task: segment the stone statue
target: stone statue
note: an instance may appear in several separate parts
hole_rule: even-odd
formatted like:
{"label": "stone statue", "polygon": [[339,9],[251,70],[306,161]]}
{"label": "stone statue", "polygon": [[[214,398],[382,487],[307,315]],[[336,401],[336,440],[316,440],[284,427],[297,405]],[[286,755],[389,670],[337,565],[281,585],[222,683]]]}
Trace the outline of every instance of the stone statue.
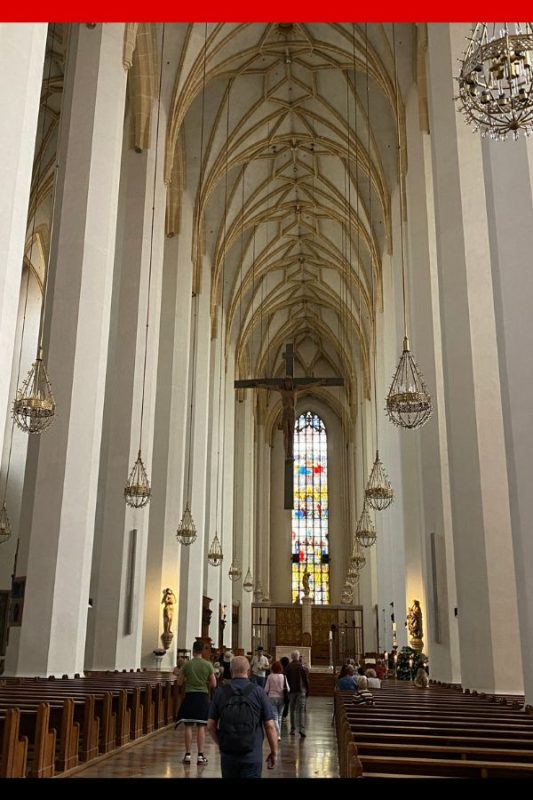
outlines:
{"label": "stone statue", "polygon": [[304,597],[309,597],[310,593],[310,578],[311,576],[306,567],[306,568],[302,577],[302,582]]}
{"label": "stone statue", "polygon": [[173,637],[172,625],[173,621],[176,602],[176,596],[170,587],[163,590],[163,597],[161,603],[163,606],[163,633],[161,637],[166,650],[168,648]]}
{"label": "stone statue", "polygon": [[423,637],[422,613],[419,601],[415,599],[412,606],[409,608],[407,618],[407,625],[411,639],[411,647],[416,650],[422,651],[423,647],[422,637]]}

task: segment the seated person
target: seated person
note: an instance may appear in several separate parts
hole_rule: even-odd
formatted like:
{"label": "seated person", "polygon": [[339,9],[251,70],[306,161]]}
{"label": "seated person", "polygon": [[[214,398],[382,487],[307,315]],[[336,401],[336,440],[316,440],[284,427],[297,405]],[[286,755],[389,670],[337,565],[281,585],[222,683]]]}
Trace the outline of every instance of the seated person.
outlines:
{"label": "seated person", "polygon": [[354,677],[354,671],[352,665],[348,665],[344,667],[336,683],[336,689],[343,691],[352,691],[357,689],[357,683]]}
{"label": "seated person", "polygon": [[363,705],[374,705],[374,699],[372,693],[369,691],[368,686],[367,677],[363,677],[359,679],[358,685],[358,689],[357,693],[353,696],[353,700],[354,704]]}
{"label": "seated person", "polygon": [[377,678],[381,680],[385,679],[387,676],[387,668],[382,660],[378,660],[375,670],[376,672]]}
{"label": "seated person", "polygon": [[426,671],[423,667],[419,667],[413,684],[419,688],[427,688],[429,684],[429,680],[428,675]]}
{"label": "seated person", "polygon": [[375,670],[371,668],[366,670],[366,675],[368,686],[368,688],[373,689],[377,689],[381,688],[381,680],[378,678]]}

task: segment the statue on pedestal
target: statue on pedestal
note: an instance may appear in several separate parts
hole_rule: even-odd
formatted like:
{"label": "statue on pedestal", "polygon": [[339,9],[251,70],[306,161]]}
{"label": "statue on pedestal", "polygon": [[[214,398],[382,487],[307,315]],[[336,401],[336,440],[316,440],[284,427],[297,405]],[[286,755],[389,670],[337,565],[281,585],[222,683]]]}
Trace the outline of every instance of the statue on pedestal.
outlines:
{"label": "statue on pedestal", "polygon": [[413,649],[421,652],[423,649],[423,643],[422,639],[423,635],[422,614],[419,601],[415,599],[412,606],[409,608],[406,622],[411,639],[410,640],[410,644]]}
{"label": "statue on pedestal", "polygon": [[174,618],[174,614],[176,602],[176,596],[170,587],[163,590],[163,597],[161,603],[164,606],[163,611],[163,634],[160,636],[166,651],[168,649],[173,638],[172,623]]}
{"label": "statue on pedestal", "polygon": [[308,571],[307,566],[302,577],[302,582],[304,597],[307,598],[310,596],[310,579],[311,575]]}

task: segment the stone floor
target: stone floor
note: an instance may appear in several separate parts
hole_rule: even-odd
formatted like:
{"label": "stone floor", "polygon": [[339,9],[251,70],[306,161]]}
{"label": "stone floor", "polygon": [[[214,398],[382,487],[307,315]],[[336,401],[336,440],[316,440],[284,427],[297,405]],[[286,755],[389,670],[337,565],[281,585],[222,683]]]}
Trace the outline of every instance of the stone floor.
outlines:
{"label": "stone floor", "polygon": [[[196,747],[193,741],[192,765],[186,766],[181,763],[184,752],[182,725],[176,731],[173,726],[140,743],[125,749],[117,754],[101,760],[72,776],[78,778],[221,778],[219,754],[216,747],[207,734],[204,750],[209,763],[204,766],[196,766]],[[285,722],[279,749],[279,760],[274,770],[268,770],[265,765],[262,778],[333,778],[339,776],[335,732],[331,724],[333,704],[330,698],[310,697],[307,706],[307,737],[303,740],[299,735],[290,737],[288,726]],[[265,760],[269,750],[265,739],[264,754]]]}

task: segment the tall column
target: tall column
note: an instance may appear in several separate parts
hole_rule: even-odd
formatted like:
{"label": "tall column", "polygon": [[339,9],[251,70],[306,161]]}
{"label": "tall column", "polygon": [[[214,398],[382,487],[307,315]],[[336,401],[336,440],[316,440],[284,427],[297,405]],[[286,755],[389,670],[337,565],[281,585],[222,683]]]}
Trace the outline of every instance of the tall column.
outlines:
{"label": "tall column", "polygon": [[[206,530],[206,474],[209,414],[210,358],[210,299],[209,280],[205,277],[202,292],[193,299],[193,317],[195,304],[197,312],[196,358],[191,354],[191,378],[195,383],[194,390],[194,410],[189,442],[191,450],[191,474],[190,479],[191,511],[197,530],[197,540],[186,548],[182,547],[180,574],[180,599],[179,646],[190,649],[196,637],[201,635],[202,601],[204,590],[204,557]],[[192,337],[194,348],[194,331]],[[206,267],[205,274],[210,271]]]}
{"label": "tall column", "polygon": [[440,295],[445,398],[458,606],[458,618],[462,682],[465,687],[492,692],[522,691],[521,662],[506,464],[490,259],[489,236],[480,138],[473,135],[449,98],[455,93],[453,77],[458,57],[463,53],[467,25],[428,25],[429,37],[430,114],[437,252]]}
{"label": "tall column", "polygon": [[407,432],[405,436],[415,449],[416,469],[404,473],[413,489],[412,502],[419,516],[411,530],[414,547],[405,555],[416,567],[407,567],[407,601],[410,605],[415,598],[421,600],[424,616],[424,650],[429,656],[432,676],[438,680],[460,682],[458,629],[454,609],[457,604],[451,512],[443,370],[436,245],[435,217],[430,213],[433,202],[430,137],[420,131],[417,91],[413,90],[409,96],[406,109],[408,156],[407,190],[409,245],[408,262],[411,339],[417,361],[422,370],[433,401],[433,413],[429,422],[418,432]]}
{"label": "tall column", "polygon": [[57,418],[53,427],[40,437],[30,439],[22,510],[18,575],[27,575],[22,628],[12,628],[6,666],[10,674],[74,673],[83,669],[103,409],[123,132],[126,78],[122,65],[124,24],[105,24],[91,30],[82,25],[72,27],[65,81],[62,131],[58,149],[60,168],[58,179],[56,225],[53,234],[45,345],[47,361],[57,403]]}
{"label": "tall column", "polygon": [[221,493],[221,464],[223,452],[223,443],[221,439],[221,429],[223,429],[222,408],[223,385],[220,380],[221,367],[220,358],[220,350],[222,346],[221,325],[221,313],[218,314],[217,337],[211,341],[211,353],[212,375],[210,393],[208,459],[206,467],[207,475],[206,498],[207,505],[206,522],[206,534],[204,546],[204,584],[207,596],[213,600],[211,604],[212,614],[209,632],[213,646],[218,647],[219,643],[219,613],[221,574],[224,567],[224,559],[219,566],[210,565],[207,558],[208,552],[216,532],[220,540],[221,534],[221,521],[220,510],[222,498]]}
{"label": "tall column", "polygon": [[[161,608],[162,588],[171,587],[179,598],[181,587],[180,554],[186,549],[176,541],[176,530],[183,511],[184,482],[187,468],[186,451],[189,405],[192,270],[190,233],[192,229],[192,206],[187,191],[182,196],[182,223],[180,236],[166,240],[163,281],[156,408],[152,466],[152,484],[155,488],[150,504],[149,534],[144,607],[142,658],[143,666],[153,666],[153,649],[161,644],[162,621]],[[170,658],[173,662],[178,637],[179,621],[184,614],[179,603]],[[182,647],[191,647],[183,642]]]}
{"label": "tall column", "polygon": [[[112,312],[101,454],[91,584],[92,609],[89,616],[86,666],[91,669],[119,669],[136,667],[140,665],[144,592],[150,504],[141,509],[133,509],[124,502],[124,486],[139,449],[155,494],[160,490],[152,476],[152,452],[161,298],[166,190],[163,181],[163,157],[158,158],[155,197],[153,196],[155,160],[155,147],[140,154],[126,147],[130,131],[126,129],[119,201],[120,207],[112,302]],[[162,138],[166,128],[164,116],[159,126]],[[141,410],[144,404],[142,438],[140,442]],[[152,120],[154,142],[157,121],[154,113]],[[152,243],[152,208],[155,202],[155,211]],[[145,331],[149,307],[148,337]],[[143,404],[143,376],[145,369],[144,398]],[[160,142],[160,152],[164,151],[164,142]],[[161,610],[161,596],[157,602]]]}
{"label": "tall column", "polygon": [[[234,357],[230,351],[224,359],[226,370],[224,377],[224,444],[222,478],[222,536],[221,540],[224,554],[223,571],[221,577],[221,602],[226,610],[226,624],[224,634],[224,644],[230,647],[237,646],[232,640],[232,613],[233,593],[235,584],[230,579],[228,573],[234,557],[234,444],[235,402],[234,375]],[[242,583],[242,577],[235,583]]]}
{"label": "tall column", "polygon": [[283,603],[292,603],[292,570],[291,529],[292,521],[291,512],[283,508],[284,486],[284,464],[285,454],[282,433],[275,427],[273,434],[273,444],[270,448],[270,488],[270,524],[271,528],[270,539],[271,543],[270,554],[270,596],[272,602]]}
{"label": "tall column", "polygon": [[519,616],[525,696],[527,704],[533,705],[533,676],[530,666],[533,661],[533,589],[528,571],[533,563],[533,543],[530,526],[533,513],[533,497],[530,486],[530,478],[533,471],[533,415],[530,401],[532,380],[531,355],[533,348],[533,329],[528,322],[533,301],[533,276],[530,266],[533,238],[531,222],[533,211],[533,150],[530,140],[517,142],[483,142],[483,152],[487,190],[492,272],[493,278],[507,465]]}
{"label": "tall column", "polygon": [[264,425],[262,424],[256,427],[256,443],[257,483],[255,496],[256,500],[256,523],[255,528],[256,544],[255,571],[257,578],[257,585],[261,586],[263,598],[270,598],[270,554],[271,550],[270,533],[270,473],[271,449],[265,438],[265,432]]}
{"label": "tall column", "polygon": [[0,374],[4,377],[0,383],[0,453],[3,445],[4,421],[8,415],[8,407],[11,400],[8,376],[11,372],[16,332],[18,307],[26,234],[28,209],[43,72],[48,24],[38,23],[0,23],[0,151],[3,155],[0,161],[0,184],[2,188],[0,204]]}
{"label": "tall column", "polygon": [[236,545],[240,562],[242,566],[242,578],[234,585],[234,598],[240,602],[239,627],[239,643],[242,648],[249,650],[251,646],[251,606],[253,599],[253,592],[248,592],[243,589],[243,583],[249,567],[251,568],[255,587],[257,578],[253,571],[254,566],[253,505],[254,482],[253,477],[254,462],[253,443],[253,416],[252,412],[253,392],[247,392],[243,401],[236,403],[235,440],[235,479],[236,483],[235,502]]}

